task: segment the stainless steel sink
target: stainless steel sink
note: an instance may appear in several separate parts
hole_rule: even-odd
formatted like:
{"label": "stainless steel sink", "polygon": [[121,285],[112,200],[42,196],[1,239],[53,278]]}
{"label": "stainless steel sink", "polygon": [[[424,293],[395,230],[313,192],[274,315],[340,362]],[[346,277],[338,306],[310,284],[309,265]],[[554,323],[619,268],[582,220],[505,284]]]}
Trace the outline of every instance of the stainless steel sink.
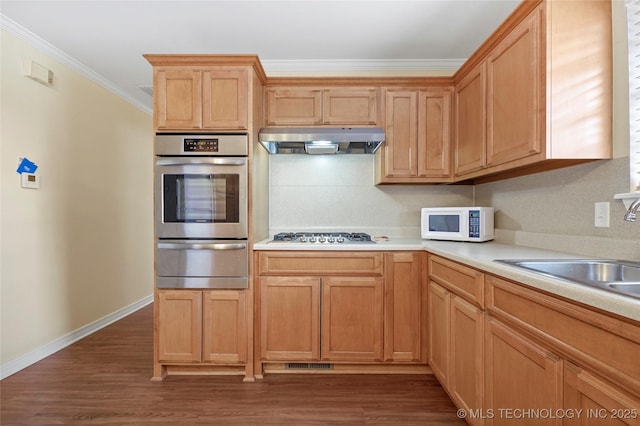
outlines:
{"label": "stainless steel sink", "polygon": [[640,262],[600,259],[511,259],[495,261],[545,275],[622,294],[640,299]]}

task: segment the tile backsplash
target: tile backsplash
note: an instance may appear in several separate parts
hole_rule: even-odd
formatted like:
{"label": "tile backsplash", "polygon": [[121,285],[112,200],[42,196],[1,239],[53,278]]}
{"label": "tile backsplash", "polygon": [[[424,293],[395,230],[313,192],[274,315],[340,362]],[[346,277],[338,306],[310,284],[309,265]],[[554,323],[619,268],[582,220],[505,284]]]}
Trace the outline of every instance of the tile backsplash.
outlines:
{"label": "tile backsplash", "polygon": [[313,156],[309,155],[270,155],[270,234],[292,231],[337,231],[366,232],[372,235],[405,238],[420,238],[420,208],[430,206],[472,206],[473,190],[471,186],[425,185],[374,185],[374,157],[370,155]]}

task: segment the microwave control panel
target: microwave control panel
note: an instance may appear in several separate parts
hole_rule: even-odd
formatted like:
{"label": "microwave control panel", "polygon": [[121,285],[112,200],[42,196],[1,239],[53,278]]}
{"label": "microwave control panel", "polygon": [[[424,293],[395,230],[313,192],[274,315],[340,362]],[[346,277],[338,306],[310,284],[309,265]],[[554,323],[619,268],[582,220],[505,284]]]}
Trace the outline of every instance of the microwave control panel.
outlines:
{"label": "microwave control panel", "polygon": [[480,210],[469,210],[469,238],[480,238]]}

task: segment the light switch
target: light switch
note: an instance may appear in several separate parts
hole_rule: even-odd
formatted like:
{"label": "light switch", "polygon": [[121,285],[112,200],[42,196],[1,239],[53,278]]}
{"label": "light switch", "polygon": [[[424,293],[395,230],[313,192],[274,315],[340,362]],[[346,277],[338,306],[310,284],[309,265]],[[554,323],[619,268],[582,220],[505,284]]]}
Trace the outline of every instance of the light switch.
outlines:
{"label": "light switch", "polygon": [[610,225],[610,202],[595,202],[595,218],[594,227],[601,227],[608,228]]}

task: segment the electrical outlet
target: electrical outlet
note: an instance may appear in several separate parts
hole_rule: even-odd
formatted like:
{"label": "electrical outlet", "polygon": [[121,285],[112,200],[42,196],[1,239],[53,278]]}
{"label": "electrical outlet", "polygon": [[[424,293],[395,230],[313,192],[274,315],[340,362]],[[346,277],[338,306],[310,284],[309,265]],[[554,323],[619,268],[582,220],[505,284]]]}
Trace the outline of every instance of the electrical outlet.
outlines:
{"label": "electrical outlet", "polygon": [[599,227],[608,228],[610,225],[610,202],[595,202],[595,217],[594,226]]}

